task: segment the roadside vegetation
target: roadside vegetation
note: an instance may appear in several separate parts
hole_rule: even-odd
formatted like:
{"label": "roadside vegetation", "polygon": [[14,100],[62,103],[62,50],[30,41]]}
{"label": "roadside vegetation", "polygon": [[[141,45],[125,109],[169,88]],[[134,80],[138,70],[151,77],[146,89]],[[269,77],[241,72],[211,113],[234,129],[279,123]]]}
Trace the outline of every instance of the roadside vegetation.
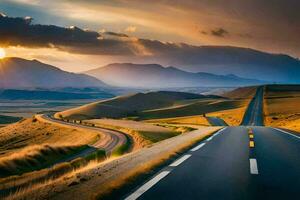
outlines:
{"label": "roadside vegetation", "polygon": [[172,128],[161,127],[146,123],[142,122],[134,121],[130,120],[104,119],[95,119],[93,120],[86,120],[83,122],[93,123],[97,127],[107,128],[125,133],[132,137],[134,140],[134,149],[140,148],[148,145],[177,135],[181,133],[182,132],[177,131]]}
{"label": "roadside vegetation", "polygon": [[300,85],[268,85],[265,89],[265,97],[264,101],[265,111],[265,125],[270,126],[284,128],[300,132]]}

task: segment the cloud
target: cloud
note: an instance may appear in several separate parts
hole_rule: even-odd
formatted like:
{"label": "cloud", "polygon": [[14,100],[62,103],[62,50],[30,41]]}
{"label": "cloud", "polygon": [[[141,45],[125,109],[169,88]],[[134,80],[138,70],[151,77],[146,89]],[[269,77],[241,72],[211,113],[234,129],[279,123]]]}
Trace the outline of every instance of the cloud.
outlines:
{"label": "cloud", "polygon": [[[139,46],[141,45],[138,39],[134,38],[130,38],[125,34],[121,33],[109,32],[99,33],[94,31],[84,30],[74,26],[68,27],[69,28],[50,25],[32,24],[33,19],[29,17],[22,18],[18,17],[16,18],[0,15],[0,44],[2,47],[19,46],[35,48],[53,48],[73,53],[97,55],[143,55],[147,48]],[[139,50],[143,49],[140,53]]]}
{"label": "cloud", "polygon": [[136,32],[137,28],[138,27],[132,26],[128,26],[125,30],[125,32],[127,32],[131,33]]}
{"label": "cloud", "polygon": [[211,30],[211,35],[218,37],[226,37],[224,36],[229,35],[229,32],[226,30],[222,28],[216,28],[218,29]]}
{"label": "cloud", "polygon": [[129,37],[129,36],[123,33],[109,32],[105,31],[104,34],[112,36],[121,37]]}

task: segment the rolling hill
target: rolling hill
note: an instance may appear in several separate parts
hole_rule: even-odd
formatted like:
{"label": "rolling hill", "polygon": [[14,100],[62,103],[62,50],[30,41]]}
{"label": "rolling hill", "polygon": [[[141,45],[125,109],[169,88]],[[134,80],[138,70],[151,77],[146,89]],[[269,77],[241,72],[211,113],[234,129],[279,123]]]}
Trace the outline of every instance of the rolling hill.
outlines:
{"label": "rolling hill", "polygon": [[[177,92],[160,91],[158,92],[140,93],[118,97],[107,100],[97,102],[89,104],[76,108],[57,113],[54,117],[60,117],[74,119],[88,119],[108,117],[109,118],[120,118],[124,117],[135,116],[141,112],[145,110],[151,110],[160,108],[176,106],[176,103],[183,101],[189,101],[210,98],[210,96],[207,96],[189,93]],[[218,98],[217,96],[212,98]]]}
{"label": "rolling hill", "polygon": [[201,72],[197,73],[193,73],[180,70],[174,67],[164,67],[160,65],[156,64],[143,64],[121,63],[111,64],[85,72],[87,74],[95,77],[111,85],[118,86],[147,88],[151,87],[160,88],[183,87],[225,87],[253,85],[262,84],[263,81],[252,79],[248,79],[239,77],[232,74],[228,75],[218,75],[207,73]]}
{"label": "rolling hill", "polygon": [[0,59],[0,88],[18,88],[16,89],[25,88],[40,88],[73,87],[80,87],[78,88],[87,87],[107,87],[107,85],[101,81],[93,77],[83,74],[78,74],[67,72],[53,66],[42,63],[36,60],[27,60],[19,58],[15,58],[10,58]]}

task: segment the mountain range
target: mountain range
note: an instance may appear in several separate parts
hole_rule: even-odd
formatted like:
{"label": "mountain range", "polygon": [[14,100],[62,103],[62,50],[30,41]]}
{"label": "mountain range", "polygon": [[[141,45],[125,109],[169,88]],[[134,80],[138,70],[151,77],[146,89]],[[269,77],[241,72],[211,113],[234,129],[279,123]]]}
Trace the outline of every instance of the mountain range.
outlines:
{"label": "mountain range", "polygon": [[53,66],[45,64],[36,60],[28,60],[20,58],[16,58],[11,58],[0,59],[0,88],[18,88],[16,89],[25,88],[45,88],[68,87],[76,87],[80,88],[85,87],[107,87],[107,85],[101,81],[93,77],[83,74],[79,74],[67,72]]}
{"label": "mountain range", "polygon": [[254,85],[263,84],[264,82],[259,80],[242,78],[232,74],[226,75],[217,75],[209,73],[202,72],[194,73],[181,70],[174,67],[164,67],[160,65],[156,64],[143,64],[121,63],[114,63],[95,69],[85,72],[84,73],[97,78],[103,81],[108,84],[115,86],[132,87],[138,87],[145,88],[149,87],[160,88],[183,87],[230,87],[237,86]]}

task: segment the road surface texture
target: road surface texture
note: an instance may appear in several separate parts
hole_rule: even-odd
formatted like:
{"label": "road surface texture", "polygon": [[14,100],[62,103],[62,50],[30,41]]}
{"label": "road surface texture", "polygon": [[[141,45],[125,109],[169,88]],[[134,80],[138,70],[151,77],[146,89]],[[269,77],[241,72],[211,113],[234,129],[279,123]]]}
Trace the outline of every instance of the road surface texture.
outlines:
{"label": "road surface texture", "polygon": [[263,120],[263,104],[264,88],[265,87],[261,86],[257,88],[256,94],[252,100],[251,101],[247,109],[242,122],[241,125],[248,126],[262,126],[264,125]]}
{"label": "road surface texture", "polygon": [[178,200],[189,199],[203,199],[207,200],[234,199],[300,199],[300,137],[287,131],[274,128],[263,127],[262,109],[263,101],[263,88],[259,87],[255,96],[249,105],[242,126],[238,127],[228,127],[221,130],[212,136],[191,149],[170,165],[165,167],[159,172],[151,178],[142,183],[136,188],[123,197],[127,200],[142,199],[174,199]]}
{"label": "road surface texture", "polygon": [[[98,131],[100,135],[100,138],[94,144],[90,145],[92,150],[93,149],[101,149],[105,150],[108,155],[116,148],[126,143],[127,142],[127,138],[123,133],[116,131],[113,130],[96,127],[87,126],[85,125],[62,121],[60,120],[54,119],[46,115],[36,115],[36,118],[41,121],[48,123],[53,123],[55,124],[67,126],[73,128],[78,128],[83,129],[86,131],[92,130],[93,131]],[[88,151],[89,154],[92,151]]]}
{"label": "road surface texture", "polygon": [[228,126],[228,125],[223,119],[216,117],[207,117],[208,122],[213,126]]}

